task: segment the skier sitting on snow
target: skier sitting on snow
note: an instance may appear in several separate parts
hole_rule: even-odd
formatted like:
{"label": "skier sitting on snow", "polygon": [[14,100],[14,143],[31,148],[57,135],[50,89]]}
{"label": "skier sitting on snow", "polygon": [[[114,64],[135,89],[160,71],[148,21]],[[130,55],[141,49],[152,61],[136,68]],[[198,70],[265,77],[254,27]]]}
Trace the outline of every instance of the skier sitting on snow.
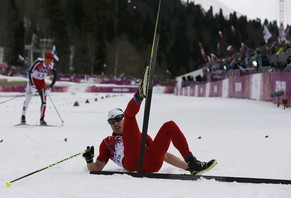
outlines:
{"label": "skier sitting on snow", "polygon": [[[139,129],[136,119],[136,115],[139,111],[141,103],[146,96],[147,84],[146,86],[149,70],[146,66],[141,83],[138,90],[128,104],[124,112],[120,109],[114,109],[108,112],[108,121],[113,131],[112,135],[104,139],[101,143],[99,149],[99,155],[94,163],[93,161],[94,155],[94,146],[88,146],[83,156],[87,163],[87,167],[89,171],[102,171],[109,159],[110,159],[118,165],[128,171],[138,171],[138,165],[140,154],[140,150],[142,135]],[[189,170],[191,174],[199,174],[212,168],[216,164],[216,160],[211,160],[208,162],[200,162],[194,157],[189,149],[187,141],[181,130],[179,128],[174,121],[168,121],[161,127],[154,140],[148,135],[144,152],[144,157],[142,169],[142,172],[150,173],[159,171],[164,161],[172,165],[185,170]],[[180,160],[180,159],[167,151],[171,141],[175,147],[183,157],[185,161]]]}

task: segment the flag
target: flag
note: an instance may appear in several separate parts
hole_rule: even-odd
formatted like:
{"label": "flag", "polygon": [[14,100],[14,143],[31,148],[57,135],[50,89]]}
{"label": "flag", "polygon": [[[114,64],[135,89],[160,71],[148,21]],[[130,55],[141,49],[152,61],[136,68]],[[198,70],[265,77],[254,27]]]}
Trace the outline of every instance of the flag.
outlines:
{"label": "flag", "polygon": [[24,62],[25,60],[25,59],[22,55],[18,54],[18,61],[20,62]]}
{"label": "flag", "polygon": [[54,45],[52,50],[53,56],[54,54],[54,59],[57,61],[59,61],[59,58],[56,51],[56,46]]}
{"label": "flag", "polygon": [[231,45],[229,45],[227,48],[228,51],[232,52],[236,49]]}
{"label": "flag", "polygon": [[201,43],[199,43],[199,44],[201,55],[205,62],[208,62],[207,56]]}
{"label": "flag", "polygon": [[272,34],[271,34],[265,24],[264,27],[263,34],[265,42],[266,43],[268,43],[268,41],[272,36]]}
{"label": "flag", "polygon": [[286,30],[285,32],[284,28],[282,24],[279,29],[279,32],[278,43],[281,44],[287,41],[286,34]]}
{"label": "flag", "polygon": [[219,60],[217,56],[215,54],[211,53],[210,52],[211,61],[218,61]]}
{"label": "flag", "polygon": [[223,33],[221,32],[223,31],[219,31],[218,33],[220,38],[223,39],[224,37]]}
{"label": "flag", "polygon": [[248,49],[248,47],[245,43],[241,42],[240,54],[245,55],[247,53]]}

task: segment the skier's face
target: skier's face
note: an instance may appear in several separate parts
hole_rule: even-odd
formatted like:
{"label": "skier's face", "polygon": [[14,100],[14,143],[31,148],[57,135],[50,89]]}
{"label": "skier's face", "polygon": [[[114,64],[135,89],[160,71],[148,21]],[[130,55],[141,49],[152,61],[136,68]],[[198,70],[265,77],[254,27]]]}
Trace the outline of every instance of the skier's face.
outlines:
{"label": "skier's face", "polygon": [[49,66],[54,63],[54,59],[45,58],[45,65],[48,66]]}
{"label": "skier's face", "polygon": [[122,134],[123,131],[124,119],[121,120],[117,122],[117,121],[110,125],[114,133],[118,134]]}

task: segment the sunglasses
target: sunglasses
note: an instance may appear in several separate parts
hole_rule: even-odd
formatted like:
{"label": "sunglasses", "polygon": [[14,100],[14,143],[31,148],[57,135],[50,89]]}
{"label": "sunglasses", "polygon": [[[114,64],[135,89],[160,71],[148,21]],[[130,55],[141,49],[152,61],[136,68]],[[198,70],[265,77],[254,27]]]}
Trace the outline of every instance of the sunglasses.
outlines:
{"label": "sunglasses", "polygon": [[107,120],[110,125],[112,125],[116,123],[116,122],[120,122],[124,117],[123,113],[122,115],[121,113],[120,115],[118,115],[113,118],[111,118]]}

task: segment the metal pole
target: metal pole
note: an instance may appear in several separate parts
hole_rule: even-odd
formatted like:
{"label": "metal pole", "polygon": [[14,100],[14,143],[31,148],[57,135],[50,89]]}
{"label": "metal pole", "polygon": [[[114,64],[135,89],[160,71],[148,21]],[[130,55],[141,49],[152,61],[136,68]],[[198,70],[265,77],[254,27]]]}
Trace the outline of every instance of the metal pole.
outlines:
{"label": "metal pole", "polygon": [[79,153],[78,153],[69,157],[59,161],[50,165],[35,171],[23,176],[13,180],[6,183],[6,186],[9,187],[12,185],[10,184],[19,180],[27,177],[36,173],[40,172],[49,168],[56,165],[68,160],[69,160],[75,157],[84,153],[85,152],[81,152]]}
{"label": "metal pole", "polygon": [[48,95],[48,96],[52,103],[60,119],[63,125],[64,123],[64,122],[59,113],[55,105],[54,104],[52,99],[51,98],[49,94]]}
{"label": "metal pole", "polygon": [[14,97],[4,101],[0,102],[0,104],[2,104],[15,99],[19,97],[21,97],[25,95],[26,94],[22,94],[18,95]]}

